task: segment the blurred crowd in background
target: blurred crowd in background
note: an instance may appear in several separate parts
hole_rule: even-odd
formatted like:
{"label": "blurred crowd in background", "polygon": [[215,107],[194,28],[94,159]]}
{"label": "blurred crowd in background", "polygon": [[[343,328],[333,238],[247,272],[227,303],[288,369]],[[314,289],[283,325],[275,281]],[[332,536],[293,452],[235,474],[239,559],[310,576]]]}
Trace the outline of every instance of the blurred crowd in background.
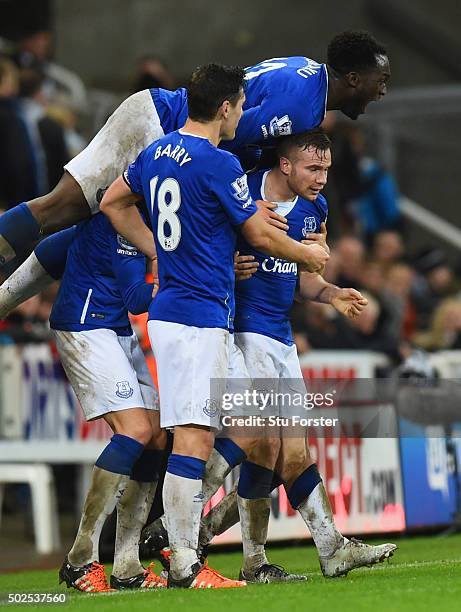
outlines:
{"label": "blurred crowd in background", "polygon": [[[323,126],[333,140],[333,165],[325,192],[330,208],[328,226],[331,257],[326,270],[326,279],[342,287],[355,287],[366,295],[370,304],[360,317],[351,322],[336,314],[332,307],[314,303],[295,306],[292,318],[298,352],[303,353],[313,349],[358,349],[384,352],[397,363],[406,357],[415,346],[428,350],[461,349],[461,287],[459,271],[451,265],[442,247],[432,247],[416,253],[409,253],[406,248],[406,236],[409,231],[400,214],[398,186],[392,176],[374,159],[367,154],[366,138],[359,124],[341,123],[341,118],[330,112]],[[27,32],[13,42],[5,40],[0,57],[0,213],[20,202],[29,200],[50,191],[60,179],[63,165],[85,147],[94,132],[88,129],[93,111],[86,88],[79,76],[52,61],[53,36],[50,30]],[[48,318],[57,287],[55,286],[16,309],[5,321],[0,322],[0,342],[26,343],[47,341],[49,337]],[[141,57],[133,70],[131,93],[151,87],[174,88],[178,85],[174,76],[159,58],[154,55]]]}

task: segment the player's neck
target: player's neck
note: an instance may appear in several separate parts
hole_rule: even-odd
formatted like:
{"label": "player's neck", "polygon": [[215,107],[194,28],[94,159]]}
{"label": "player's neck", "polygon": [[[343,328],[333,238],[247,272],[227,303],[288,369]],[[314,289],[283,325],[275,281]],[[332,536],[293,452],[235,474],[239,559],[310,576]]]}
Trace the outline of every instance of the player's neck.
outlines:
{"label": "player's neck", "polygon": [[288,202],[295,199],[296,195],[290,188],[287,183],[286,178],[279,170],[278,168],[273,168],[266,176],[264,187],[264,194],[267,201],[282,202]]}
{"label": "player's neck", "polygon": [[189,117],[181,131],[199,137],[206,138],[209,142],[217,147],[221,139],[220,136],[220,122],[213,121],[205,123],[192,120]]}
{"label": "player's neck", "polygon": [[339,76],[334,70],[327,65],[328,75],[328,82],[327,103],[326,110],[340,110],[341,104],[343,97],[343,92],[344,88]]}

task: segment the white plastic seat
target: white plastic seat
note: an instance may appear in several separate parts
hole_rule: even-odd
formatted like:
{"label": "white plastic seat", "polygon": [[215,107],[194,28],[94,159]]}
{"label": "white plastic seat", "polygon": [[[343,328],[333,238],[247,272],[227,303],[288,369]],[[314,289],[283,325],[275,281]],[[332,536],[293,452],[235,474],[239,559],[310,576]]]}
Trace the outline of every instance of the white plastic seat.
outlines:
{"label": "white plastic seat", "polygon": [[7,483],[27,483],[31,488],[33,519],[37,552],[45,554],[58,550],[60,545],[58,516],[53,473],[49,465],[44,464],[12,463],[6,463],[0,462],[0,518],[1,514],[3,491],[3,485]]}

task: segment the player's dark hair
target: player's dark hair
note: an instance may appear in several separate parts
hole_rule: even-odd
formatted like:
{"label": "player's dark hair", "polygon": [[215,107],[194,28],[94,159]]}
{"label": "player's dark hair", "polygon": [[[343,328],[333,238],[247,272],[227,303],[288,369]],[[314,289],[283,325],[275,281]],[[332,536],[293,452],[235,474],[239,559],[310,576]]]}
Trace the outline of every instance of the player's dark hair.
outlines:
{"label": "player's dark hair", "polygon": [[317,128],[286,137],[282,137],[277,140],[277,154],[279,158],[282,157],[290,158],[290,154],[296,149],[303,151],[313,147],[319,156],[319,157],[323,157],[324,153],[331,148],[331,141],[324,131],[320,128]]}
{"label": "player's dark hair", "polygon": [[193,73],[187,88],[188,96],[188,113],[190,118],[197,121],[210,121],[214,119],[219,108],[224,101],[228,100],[232,105],[236,104],[240,96],[241,91],[244,86],[244,72],[243,68],[235,66],[225,66],[212,63],[198,67]]}
{"label": "player's dark hair", "polygon": [[335,36],[328,45],[327,58],[328,65],[340,74],[344,75],[350,72],[363,72],[377,67],[376,55],[388,55],[385,47],[378,42],[369,32],[363,31],[345,31]]}

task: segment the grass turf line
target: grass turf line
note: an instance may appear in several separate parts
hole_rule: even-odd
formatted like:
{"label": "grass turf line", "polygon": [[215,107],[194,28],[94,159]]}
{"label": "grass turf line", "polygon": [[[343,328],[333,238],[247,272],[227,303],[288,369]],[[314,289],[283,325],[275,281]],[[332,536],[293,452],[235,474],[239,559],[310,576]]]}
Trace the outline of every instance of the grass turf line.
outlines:
{"label": "grass turf line", "polygon": [[[294,612],[323,612],[327,609],[350,612],[391,610],[395,612],[414,610],[459,611],[461,606],[461,534],[444,538],[434,536],[396,539],[399,549],[390,562],[354,571],[344,578],[325,580],[320,573],[315,549],[311,546],[269,550],[270,561],[279,564],[296,573],[308,573],[311,579],[308,583],[261,585],[251,585],[244,589],[220,590],[166,590],[151,592],[128,592],[94,595],[84,594],[57,584],[57,571],[33,571],[0,575],[0,592],[67,592],[71,598],[67,604],[53,604],[65,612],[70,610],[118,612],[132,606],[132,610],[151,612],[153,605],[163,612],[177,611],[182,605],[186,611],[224,612],[224,608],[255,612],[256,610]],[[210,565],[230,577],[237,577],[241,559],[240,553],[210,555]],[[50,605],[27,605],[27,610],[49,609]]]}

